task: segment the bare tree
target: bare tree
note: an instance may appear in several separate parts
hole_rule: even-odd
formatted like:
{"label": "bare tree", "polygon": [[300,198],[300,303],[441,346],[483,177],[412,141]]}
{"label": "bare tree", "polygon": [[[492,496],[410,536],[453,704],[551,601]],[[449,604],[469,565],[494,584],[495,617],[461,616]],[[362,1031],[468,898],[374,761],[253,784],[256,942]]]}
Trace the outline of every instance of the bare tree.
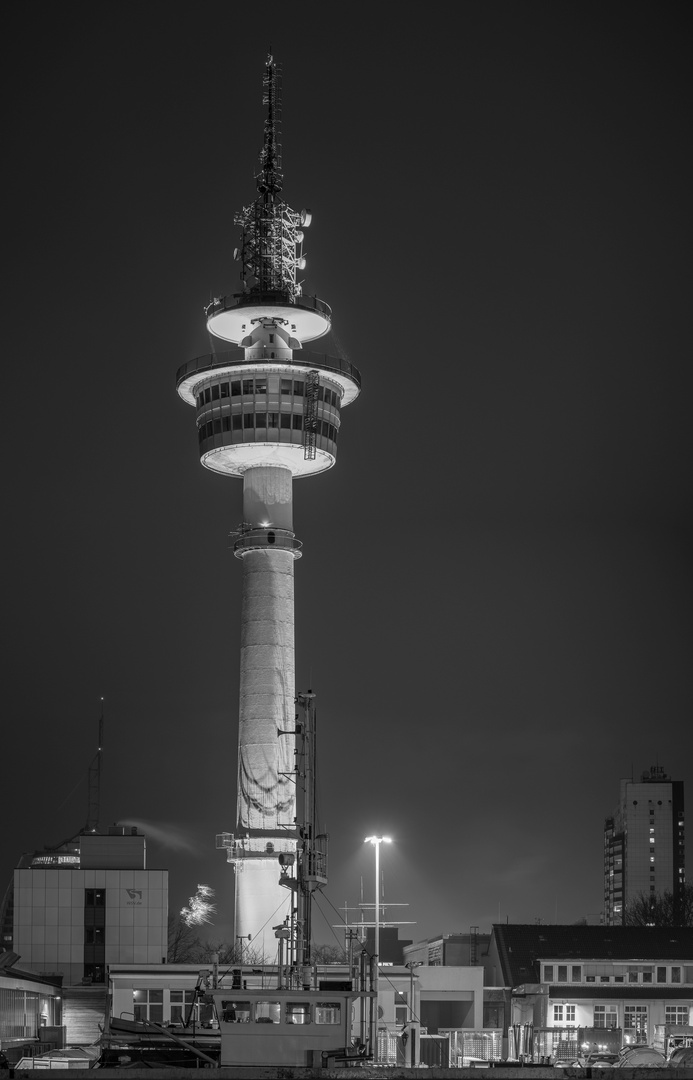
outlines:
{"label": "bare tree", "polygon": [[625,911],[625,924],[631,926],[686,927],[693,927],[693,885],[685,884],[677,897],[671,891],[649,894],[642,892],[627,903]]}
{"label": "bare tree", "polygon": [[336,945],[323,944],[321,945],[313,945],[311,951],[311,958],[314,963],[327,964],[345,964],[347,959],[345,950],[342,946]]}
{"label": "bare tree", "polygon": [[195,963],[198,959],[201,943],[193,928],[187,925],[179,914],[170,913],[168,919],[168,950],[167,959],[169,963]]}

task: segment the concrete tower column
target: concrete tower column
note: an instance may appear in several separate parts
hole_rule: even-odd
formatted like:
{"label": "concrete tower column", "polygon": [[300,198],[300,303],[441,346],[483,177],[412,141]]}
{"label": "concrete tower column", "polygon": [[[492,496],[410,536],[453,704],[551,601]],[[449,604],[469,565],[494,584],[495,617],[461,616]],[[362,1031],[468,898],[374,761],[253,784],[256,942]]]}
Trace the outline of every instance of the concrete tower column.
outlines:
{"label": "concrete tower column", "polygon": [[292,477],[289,468],[259,466],[244,472],[243,506],[245,523],[266,533],[267,546],[242,552],[243,580],[241,631],[239,712],[239,753],[236,837],[245,837],[245,858],[237,864],[236,893],[236,935],[257,935],[259,927],[266,927],[273,942],[272,926],[282,921],[289,908],[290,894],[278,884],[280,873],[277,856],[280,851],[294,851],[295,787],[290,774],[294,769],[295,736],[279,732],[293,732],[295,707],[294,662],[294,554],[272,546],[273,527],[290,532],[292,523]]}

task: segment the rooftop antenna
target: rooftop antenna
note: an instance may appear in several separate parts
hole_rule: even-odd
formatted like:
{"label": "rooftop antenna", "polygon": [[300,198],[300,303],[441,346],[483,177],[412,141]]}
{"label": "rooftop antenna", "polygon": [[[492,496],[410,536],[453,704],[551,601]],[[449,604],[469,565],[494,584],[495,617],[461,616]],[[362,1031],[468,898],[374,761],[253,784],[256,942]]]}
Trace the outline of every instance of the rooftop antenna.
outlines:
{"label": "rooftop antenna", "polygon": [[99,831],[101,774],[103,746],[104,718],[104,700],[102,696],[98,732],[98,749],[89,767],[89,797],[87,822],[83,833],[95,833]]}
{"label": "rooftop antenna", "polygon": [[262,148],[260,154],[260,171],[256,174],[257,198],[251,205],[243,208],[235,217],[235,224],[242,226],[241,245],[233,254],[241,263],[241,280],[245,295],[266,300],[271,298],[292,304],[301,296],[302,284],[297,279],[297,271],[305,268],[303,249],[304,230],[310,223],[312,215],[306,210],[295,212],[280,197],[283,185],[282,160],[280,128],[281,120],[281,67],[270,52],[266,59],[263,76],[263,104],[267,107]]}

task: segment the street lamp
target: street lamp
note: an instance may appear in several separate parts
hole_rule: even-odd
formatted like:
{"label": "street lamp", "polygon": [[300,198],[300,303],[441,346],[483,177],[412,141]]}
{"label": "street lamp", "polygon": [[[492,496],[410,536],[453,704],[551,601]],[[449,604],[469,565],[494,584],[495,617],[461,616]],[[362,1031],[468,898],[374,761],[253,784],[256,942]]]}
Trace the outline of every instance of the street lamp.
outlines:
{"label": "street lamp", "polygon": [[409,961],[404,965],[409,969],[410,975],[409,1010],[409,1031],[410,1047],[409,1056],[410,1067],[416,1067],[418,1055],[417,1048],[416,1029],[414,1025],[414,1012],[413,1007],[414,985],[414,969],[423,965],[424,961]]}
{"label": "street lamp", "polygon": [[374,985],[376,1010],[372,1026],[371,1037],[372,1041],[371,1050],[375,1063],[377,1056],[377,1017],[379,970],[380,924],[380,860],[379,855],[381,843],[392,843],[391,838],[384,836],[371,836],[365,838],[364,842],[373,844],[375,854],[375,896],[374,919]]}

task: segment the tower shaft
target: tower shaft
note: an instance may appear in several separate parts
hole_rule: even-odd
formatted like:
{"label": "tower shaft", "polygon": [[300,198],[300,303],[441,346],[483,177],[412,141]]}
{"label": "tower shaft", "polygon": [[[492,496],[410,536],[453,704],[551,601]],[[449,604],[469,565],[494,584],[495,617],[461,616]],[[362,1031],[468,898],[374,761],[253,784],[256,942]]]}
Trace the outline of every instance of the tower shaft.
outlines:
{"label": "tower shaft", "polygon": [[295,814],[294,663],[294,556],[291,550],[275,549],[267,522],[291,533],[292,517],[292,477],[288,468],[260,467],[248,469],[244,475],[244,520],[254,530],[264,530],[268,544],[241,551],[243,568],[240,667],[237,820],[237,839],[243,838],[243,856],[236,861],[236,934],[246,937],[283,920],[290,899],[285,888],[279,886],[277,854],[295,849]]}

